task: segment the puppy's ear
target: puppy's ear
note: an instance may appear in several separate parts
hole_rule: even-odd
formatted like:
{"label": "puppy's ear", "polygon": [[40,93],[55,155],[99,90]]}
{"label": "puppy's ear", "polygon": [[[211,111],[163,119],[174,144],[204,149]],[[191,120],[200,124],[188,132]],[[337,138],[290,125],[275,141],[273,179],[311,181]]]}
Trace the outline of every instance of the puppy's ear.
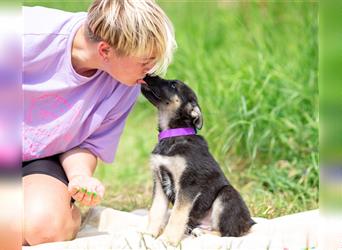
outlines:
{"label": "puppy's ear", "polygon": [[190,102],[187,106],[187,111],[192,120],[192,122],[198,130],[202,128],[203,124],[203,119],[202,114],[200,108],[196,102],[192,102],[190,105]]}

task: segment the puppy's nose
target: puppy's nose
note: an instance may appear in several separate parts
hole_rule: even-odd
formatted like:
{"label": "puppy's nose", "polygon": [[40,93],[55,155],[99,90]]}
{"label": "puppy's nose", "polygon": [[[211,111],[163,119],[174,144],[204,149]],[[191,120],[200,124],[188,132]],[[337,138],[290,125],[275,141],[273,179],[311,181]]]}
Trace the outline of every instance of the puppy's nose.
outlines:
{"label": "puppy's nose", "polygon": [[147,73],[143,79],[145,81],[147,81],[152,77],[148,74]]}
{"label": "puppy's nose", "polygon": [[148,84],[152,83],[158,79],[160,78],[157,76],[155,76],[148,74],[142,79]]}

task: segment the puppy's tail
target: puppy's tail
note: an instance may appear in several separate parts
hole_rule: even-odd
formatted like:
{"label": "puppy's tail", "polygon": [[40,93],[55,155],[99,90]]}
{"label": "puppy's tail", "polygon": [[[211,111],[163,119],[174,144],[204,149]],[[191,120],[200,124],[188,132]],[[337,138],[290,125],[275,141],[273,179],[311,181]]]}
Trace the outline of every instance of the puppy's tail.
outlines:
{"label": "puppy's tail", "polygon": [[213,229],[219,231],[221,234],[221,236],[232,236],[236,237],[241,236],[248,232],[251,226],[256,223],[252,219],[250,215],[249,211],[245,203],[240,195],[231,185],[227,185],[222,188],[219,192],[213,204],[212,209],[212,221]]}

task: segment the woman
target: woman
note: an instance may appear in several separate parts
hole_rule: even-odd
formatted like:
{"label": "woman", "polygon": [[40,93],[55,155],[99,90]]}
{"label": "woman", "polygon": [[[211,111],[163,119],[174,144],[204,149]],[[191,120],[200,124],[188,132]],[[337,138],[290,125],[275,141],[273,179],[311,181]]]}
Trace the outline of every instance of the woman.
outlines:
{"label": "woman", "polygon": [[85,205],[92,206],[99,203],[104,193],[104,187],[101,182],[92,176],[95,170],[98,158],[108,163],[112,162],[126,118],[141,91],[139,85],[147,73],[163,73],[169,64],[176,45],[172,24],[160,7],[153,0],[94,0],[87,13],[72,13],[40,7],[24,8],[24,60],[23,79],[24,101],[23,152],[24,221],[23,244],[28,245],[73,239],[79,230],[81,221],[80,212],[73,201],[78,201]]}

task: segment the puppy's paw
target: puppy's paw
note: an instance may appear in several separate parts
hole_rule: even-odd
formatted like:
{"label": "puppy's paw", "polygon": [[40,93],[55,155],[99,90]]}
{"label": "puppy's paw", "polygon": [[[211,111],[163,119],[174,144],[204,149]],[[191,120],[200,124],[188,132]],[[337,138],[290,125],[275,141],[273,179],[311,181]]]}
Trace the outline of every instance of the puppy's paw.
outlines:
{"label": "puppy's paw", "polygon": [[221,237],[221,235],[219,231],[216,231],[210,228],[207,228],[197,227],[193,229],[192,230],[190,234],[191,235],[195,237],[199,237],[204,235],[207,234],[208,234]]}
{"label": "puppy's paw", "polygon": [[158,229],[148,228],[142,232],[145,234],[147,234],[153,236],[155,238],[157,238],[160,234],[160,230]]}
{"label": "puppy's paw", "polygon": [[191,231],[191,235],[195,237],[199,237],[205,234],[205,232],[200,228],[195,228]]}
{"label": "puppy's paw", "polygon": [[166,245],[170,245],[176,247],[179,245],[180,241],[181,240],[176,239],[173,237],[167,236],[166,234],[162,234],[159,238],[158,236],[158,240],[159,240],[166,244]]}

